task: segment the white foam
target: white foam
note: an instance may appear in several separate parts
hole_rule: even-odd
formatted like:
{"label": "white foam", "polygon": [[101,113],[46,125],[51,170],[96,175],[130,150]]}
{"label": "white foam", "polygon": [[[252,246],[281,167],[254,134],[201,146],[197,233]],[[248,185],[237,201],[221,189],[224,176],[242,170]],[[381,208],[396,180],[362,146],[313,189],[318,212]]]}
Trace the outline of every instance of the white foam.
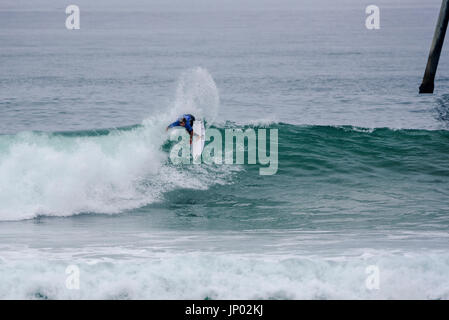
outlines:
{"label": "white foam", "polygon": [[[167,138],[165,127],[181,113],[191,112],[202,117],[212,117],[218,106],[218,92],[211,76],[205,69],[196,68],[181,75],[173,106],[163,113],[151,116],[143,121],[143,126],[130,130],[117,130],[101,136],[82,136],[76,137],[50,134],[24,133],[12,136],[0,136],[0,220],[16,220],[32,218],[41,215],[67,216],[83,212],[116,213],[157,201],[161,198],[161,194],[169,189],[182,186],[179,168],[167,165],[167,154],[162,151],[161,147]],[[206,188],[212,180],[189,174],[189,187]]]}
{"label": "white foam", "polygon": [[[99,259],[86,261],[78,259],[56,260],[43,259],[28,253],[29,260],[23,259],[17,260],[9,258],[0,264],[0,274],[4,275],[0,292],[0,298],[15,299],[45,298],[52,299],[203,299],[207,298],[218,299],[449,299],[449,284],[447,274],[449,270],[449,260],[447,255],[429,253],[401,255],[377,254],[369,258],[356,256],[336,261],[319,257],[279,257],[267,255],[246,255],[203,253],[170,254],[164,253],[151,258],[127,260]],[[76,264],[80,270],[80,290],[70,290],[65,287],[66,274],[64,269],[71,264]],[[380,274],[379,289],[369,289],[366,285],[366,267],[373,264],[379,266]]]}

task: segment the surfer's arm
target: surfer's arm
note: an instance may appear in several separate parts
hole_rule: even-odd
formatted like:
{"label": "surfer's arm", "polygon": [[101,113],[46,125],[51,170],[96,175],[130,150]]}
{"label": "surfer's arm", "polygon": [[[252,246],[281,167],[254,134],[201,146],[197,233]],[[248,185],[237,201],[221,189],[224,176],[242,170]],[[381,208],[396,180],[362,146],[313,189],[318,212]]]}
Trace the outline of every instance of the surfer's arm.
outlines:
{"label": "surfer's arm", "polygon": [[173,123],[168,126],[167,126],[166,130],[168,130],[170,128],[177,127],[175,126],[180,126],[180,122],[179,120],[174,122]]}

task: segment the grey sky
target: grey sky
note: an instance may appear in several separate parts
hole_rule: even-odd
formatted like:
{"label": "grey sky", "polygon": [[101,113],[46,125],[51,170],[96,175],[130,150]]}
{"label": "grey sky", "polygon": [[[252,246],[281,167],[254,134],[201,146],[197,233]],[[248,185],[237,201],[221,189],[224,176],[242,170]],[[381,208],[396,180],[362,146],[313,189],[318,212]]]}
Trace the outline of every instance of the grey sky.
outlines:
{"label": "grey sky", "polygon": [[75,4],[84,10],[91,10],[114,11],[120,10],[133,11],[162,10],[173,11],[181,11],[198,10],[205,11],[228,10],[268,10],[281,9],[285,10],[292,9],[313,9],[317,10],[322,9],[355,8],[372,4],[387,8],[415,7],[419,8],[430,7],[437,7],[441,4],[441,0],[342,0],[233,0],[125,0],[98,0],[94,1],[88,0],[72,0],[68,1],[52,0],[2,0],[0,3],[0,11],[12,10],[29,11],[47,11],[60,10],[71,4]]}

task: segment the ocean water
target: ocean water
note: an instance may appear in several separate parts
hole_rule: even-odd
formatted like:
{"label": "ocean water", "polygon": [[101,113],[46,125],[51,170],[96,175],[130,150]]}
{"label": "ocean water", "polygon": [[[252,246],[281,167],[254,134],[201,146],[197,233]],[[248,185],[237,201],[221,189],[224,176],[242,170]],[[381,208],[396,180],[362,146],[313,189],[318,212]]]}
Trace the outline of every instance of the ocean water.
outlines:
{"label": "ocean water", "polygon": [[[65,29],[65,6],[49,0],[27,3],[7,0],[0,3],[0,299],[449,299],[449,55],[443,47],[433,96],[418,94],[441,1],[379,1],[381,24],[380,30],[365,29],[367,1],[271,1],[136,1],[77,1],[81,11],[81,30]],[[172,144],[164,128],[185,110],[207,118],[209,127],[223,132],[230,128],[278,129],[279,168],[275,175],[259,176],[259,165],[174,165],[168,160]],[[67,285],[74,267],[79,278],[79,289]],[[375,274],[378,285],[369,282]]]}

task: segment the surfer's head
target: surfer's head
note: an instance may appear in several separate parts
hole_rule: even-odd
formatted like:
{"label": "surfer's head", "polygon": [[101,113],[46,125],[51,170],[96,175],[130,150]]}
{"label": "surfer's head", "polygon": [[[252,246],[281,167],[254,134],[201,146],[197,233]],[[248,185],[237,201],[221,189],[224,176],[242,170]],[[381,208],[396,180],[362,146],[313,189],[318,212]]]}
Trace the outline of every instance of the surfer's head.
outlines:
{"label": "surfer's head", "polygon": [[186,122],[185,118],[182,118],[180,121],[180,125],[184,127],[185,127]]}

